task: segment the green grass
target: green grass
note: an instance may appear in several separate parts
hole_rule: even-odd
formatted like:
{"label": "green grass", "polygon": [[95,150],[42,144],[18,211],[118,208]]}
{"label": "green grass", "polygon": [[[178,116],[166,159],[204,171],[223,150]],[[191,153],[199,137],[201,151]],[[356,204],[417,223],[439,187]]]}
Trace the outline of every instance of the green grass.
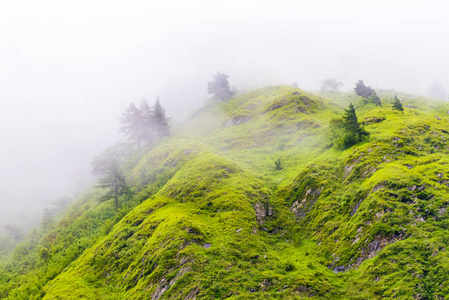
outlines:
{"label": "green grass", "polygon": [[[449,203],[448,115],[449,105],[444,102],[399,94],[404,103],[417,108],[405,108],[404,114],[392,110],[390,103],[394,95],[390,92],[379,92],[384,107],[375,107],[350,93],[343,93],[318,96],[287,86],[264,88],[236,97],[225,103],[208,103],[188,123],[152,150],[127,162],[128,180],[133,185],[134,197],[121,200],[121,210],[116,214],[112,203],[98,203],[101,192],[89,193],[75,204],[55,227],[48,231],[38,231],[15,250],[14,260],[4,262],[0,270],[0,297],[7,299],[193,299],[350,299],[411,298],[430,299],[449,296],[448,273],[449,220],[446,210]],[[342,115],[350,101],[355,104],[358,117],[370,134],[369,138],[344,151],[327,147],[328,120]],[[280,159],[282,168],[276,168],[275,162]]]}

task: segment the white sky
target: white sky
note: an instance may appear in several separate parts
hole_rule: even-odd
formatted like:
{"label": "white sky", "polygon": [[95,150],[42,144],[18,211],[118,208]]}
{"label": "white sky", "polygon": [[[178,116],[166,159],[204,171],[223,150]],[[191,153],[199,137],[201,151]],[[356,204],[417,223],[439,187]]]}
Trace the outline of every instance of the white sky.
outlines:
{"label": "white sky", "polygon": [[15,1],[0,0],[0,205],[0,226],[20,216],[29,216],[42,210],[42,203],[72,192],[84,182],[92,157],[117,140],[120,114],[130,102],[148,99],[151,103],[158,95],[173,120],[181,120],[207,99],[206,84],[217,70],[228,74],[231,85],[241,90],[266,84],[290,84],[296,81],[303,89],[317,89],[322,79],[332,76],[342,81],[349,90],[359,78],[372,87],[393,88],[408,92],[424,93],[432,81],[436,79],[449,89],[449,55],[447,38],[449,33],[449,4],[444,1],[215,1],[102,1],[95,0]]}

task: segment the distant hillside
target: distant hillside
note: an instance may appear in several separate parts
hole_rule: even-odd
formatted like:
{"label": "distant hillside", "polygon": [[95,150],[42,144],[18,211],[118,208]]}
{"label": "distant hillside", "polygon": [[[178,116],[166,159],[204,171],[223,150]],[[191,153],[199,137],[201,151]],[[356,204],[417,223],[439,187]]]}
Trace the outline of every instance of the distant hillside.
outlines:
{"label": "distant hillside", "polygon": [[[449,297],[449,254],[449,219],[447,209],[449,202],[449,103],[399,94],[405,109],[403,114],[390,108],[394,95],[390,92],[379,92],[383,107],[374,106],[351,94],[314,95],[290,86],[277,86],[260,89],[235,97],[228,102],[207,104],[184,126],[149,152],[139,154],[123,162],[134,196],[121,198],[121,209],[117,213],[112,202],[97,202],[102,195],[101,189],[89,191],[68,210],[63,218],[47,230],[34,231],[15,251],[11,260],[4,261],[0,269],[0,299],[350,299],[410,298],[419,299],[444,299]],[[350,102],[355,105],[357,115],[370,137],[344,151],[328,145],[330,119],[341,116]]]}

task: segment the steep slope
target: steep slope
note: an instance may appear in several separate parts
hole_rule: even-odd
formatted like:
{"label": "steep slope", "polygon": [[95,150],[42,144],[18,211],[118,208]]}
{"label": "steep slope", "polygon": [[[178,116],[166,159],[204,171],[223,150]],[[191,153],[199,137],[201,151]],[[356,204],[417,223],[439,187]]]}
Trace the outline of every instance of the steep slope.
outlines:
{"label": "steep slope", "polygon": [[[307,252],[314,245],[307,245],[300,251],[295,251],[293,240],[294,217],[266,185],[263,177],[275,174],[270,156],[279,152],[279,144],[297,140],[304,133],[319,128],[317,121],[303,121],[294,115],[301,115],[304,119],[311,120],[310,116],[326,108],[326,101],[306,94],[300,90],[283,87],[259,91],[256,97],[246,97],[252,101],[238,99],[226,105],[237,107],[230,115],[223,114],[220,107],[211,108],[197,117],[195,127],[162,145],[143,158],[131,173],[132,182],[144,188],[161,170],[172,169],[174,175],[155,196],[148,192],[150,198],[124,218],[105,239],[88,251],[66,271],[45,287],[46,298],[50,299],[66,293],[69,288],[73,297],[128,298],[222,298],[234,296],[240,298],[281,295],[291,298],[298,297],[298,289],[305,295],[338,295],[340,280],[322,264],[317,256]],[[230,124],[241,117],[242,111],[246,112],[247,119],[237,124]],[[207,122],[212,110],[216,109],[213,123]],[[261,177],[256,171],[265,169],[266,175]],[[251,153],[255,147],[259,148],[259,155]],[[112,287],[108,293],[103,287],[108,285]],[[307,264],[296,264],[306,260]],[[212,131],[209,125],[216,126]],[[205,121],[209,127],[203,127]]]}
{"label": "steep slope", "polygon": [[[96,204],[97,195],[88,195],[82,205],[66,218],[51,232],[28,248],[35,263],[25,268],[25,260],[17,264],[21,266],[20,279],[10,278],[14,272],[6,270],[0,273],[0,282],[6,283],[1,291],[4,298],[17,299],[256,299],[268,298],[367,299],[389,297],[426,299],[449,297],[449,288],[445,280],[448,273],[448,225],[447,208],[449,196],[448,155],[449,122],[446,112],[449,108],[446,103],[401,96],[407,106],[404,114],[391,110],[391,95],[381,94],[384,108],[375,107],[349,95],[338,95],[346,101],[357,101],[357,114],[372,136],[368,139],[344,151],[324,147],[329,119],[342,113],[342,108],[330,100],[287,86],[260,89],[237,97],[226,103],[208,105],[172,137],[142,157],[129,173],[128,178],[135,188],[135,197],[125,200],[121,213],[115,215],[108,203]],[[74,247],[63,237],[76,232],[73,241],[85,241],[76,250],[65,251],[63,246]],[[275,168],[275,161],[280,161],[280,168]]]}

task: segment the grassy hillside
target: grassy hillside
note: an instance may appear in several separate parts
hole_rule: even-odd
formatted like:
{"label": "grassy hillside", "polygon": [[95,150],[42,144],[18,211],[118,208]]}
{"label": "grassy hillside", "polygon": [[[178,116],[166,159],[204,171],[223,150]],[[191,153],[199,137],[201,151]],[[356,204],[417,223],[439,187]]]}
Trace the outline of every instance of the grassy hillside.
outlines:
{"label": "grassy hillside", "polygon": [[[118,214],[110,202],[99,203],[100,191],[89,192],[72,207],[62,221],[47,231],[37,231],[16,249],[12,260],[4,263],[0,271],[0,297],[7,299],[302,299],[363,299],[392,298],[441,299],[449,297],[449,287],[445,279],[449,273],[448,239],[449,149],[448,103],[399,94],[406,108],[403,114],[391,109],[392,93],[379,93],[384,107],[375,107],[350,94],[316,96],[289,86],[264,88],[236,97],[225,103],[207,105],[176,133],[140,158],[137,163],[129,164],[128,180],[133,186],[134,196],[121,199],[122,206]],[[345,151],[327,147],[329,120],[340,115],[350,101],[355,104],[358,117],[370,134],[369,138]]]}

